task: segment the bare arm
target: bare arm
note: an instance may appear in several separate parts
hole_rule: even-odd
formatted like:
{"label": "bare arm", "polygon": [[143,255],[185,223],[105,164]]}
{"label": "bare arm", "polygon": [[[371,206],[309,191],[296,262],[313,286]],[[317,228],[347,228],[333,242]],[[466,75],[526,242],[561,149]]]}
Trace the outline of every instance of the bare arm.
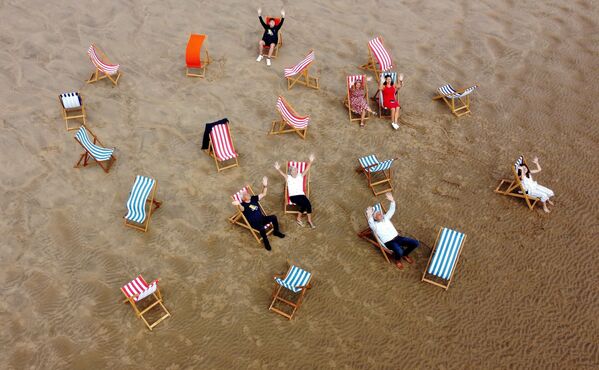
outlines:
{"label": "bare arm", "polygon": [[531,168],[530,172],[533,174],[540,172],[541,172],[542,169],[539,163],[538,158],[539,157],[534,157],[532,162],[536,164],[537,168],[538,169],[532,170]]}
{"label": "bare arm", "polygon": [[266,176],[264,176],[263,179],[262,184],[263,182],[263,187],[262,191],[258,196],[259,200],[261,200],[266,196],[267,192],[268,180]]}
{"label": "bare arm", "polygon": [[309,159],[309,163],[308,163],[306,168],[303,174],[304,175],[306,175],[308,173],[315,158],[314,154],[310,154]]}
{"label": "bare arm", "polygon": [[390,220],[394,214],[395,213],[396,205],[395,201],[391,193],[386,193],[386,198],[390,201],[390,205],[389,209],[387,213],[385,213],[384,218],[386,220]]}

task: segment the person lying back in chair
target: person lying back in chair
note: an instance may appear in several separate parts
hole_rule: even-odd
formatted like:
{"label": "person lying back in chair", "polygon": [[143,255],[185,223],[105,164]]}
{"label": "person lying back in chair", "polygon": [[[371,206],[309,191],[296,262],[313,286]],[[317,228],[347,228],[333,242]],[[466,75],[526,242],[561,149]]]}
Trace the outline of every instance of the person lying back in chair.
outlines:
{"label": "person lying back in chair", "polygon": [[367,207],[366,212],[369,226],[380,242],[388,249],[393,251],[393,255],[396,260],[396,265],[399,269],[403,269],[402,258],[410,264],[414,264],[414,260],[408,255],[419,246],[418,240],[400,236],[391,222],[391,219],[395,211],[395,202],[391,193],[385,194],[390,203],[389,210],[384,215],[382,211],[374,212],[373,207]]}

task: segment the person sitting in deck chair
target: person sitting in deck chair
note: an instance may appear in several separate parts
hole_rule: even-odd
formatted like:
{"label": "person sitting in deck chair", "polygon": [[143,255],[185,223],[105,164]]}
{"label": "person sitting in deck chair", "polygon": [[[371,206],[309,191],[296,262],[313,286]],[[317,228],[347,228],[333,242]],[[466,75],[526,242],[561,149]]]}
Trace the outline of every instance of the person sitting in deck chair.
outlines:
{"label": "person sitting in deck chair", "polygon": [[519,176],[522,184],[528,195],[538,198],[541,202],[543,206],[543,210],[547,213],[551,212],[547,206],[547,202],[548,203],[553,206],[554,204],[549,198],[554,196],[554,192],[550,189],[538,184],[537,182],[533,180],[531,174],[541,172],[541,167],[539,163],[538,157],[534,157],[532,161],[534,163],[537,165],[537,169],[531,171],[526,164],[519,165],[517,171]]}
{"label": "person sitting in deck chair", "polygon": [[297,215],[296,221],[299,226],[303,227],[302,216],[305,212],[307,215],[308,223],[313,230],[315,226],[312,220],[312,206],[304,191],[304,178],[308,173],[315,158],[312,153],[309,157],[309,162],[301,175],[296,167],[290,166],[288,175],[282,171],[279,163],[275,162],[274,167],[285,179],[287,183],[288,196],[291,202],[299,206],[299,211]]}
{"label": "person sitting in deck chair", "polygon": [[[375,112],[371,110],[368,104],[367,99],[364,95],[364,87],[361,80],[357,80],[350,88],[350,97],[349,101],[352,112],[361,115],[360,127],[364,127],[364,120],[367,112],[369,112],[375,116]],[[370,77],[366,79],[368,82],[371,78]]]}
{"label": "person sitting in deck chair", "polygon": [[379,89],[382,93],[383,102],[382,103],[383,107],[391,111],[392,127],[397,130],[399,127],[399,117],[401,108],[398,99],[398,93],[401,88],[403,84],[403,75],[400,73],[399,78],[398,85],[396,86],[393,81],[390,74],[386,74],[382,80],[381,78],[381,83]]}
{"label": "person sitting in deck chair", "polygon": [[256,60],[259,63],[263,58],[262,51],[265,46],[269,46],[269,50],[267,58],[267,66],[271,66],[271,58],[276,46],[278,43],[278,33],[284,22],[285,12],[284,10],[281,10],[281,15],[282,17],[280,22],[277,26],[275,20],[271,18],[267,25],[264,21],[261,15],[262,13],[262,9],[258,7],[258,11],[259,19],[261,24],[264,29],[264,33],[259,43],[259,54]]}
{"label": "person sitting in deck chair", "polygon": [[396,265],[399,269],[403,269],[402,258],[410,264],[414,264],[414,260],[408,255],[419,246],[418,240],[400,236],[391,222],[391,219],[395,211],[395,202],[391,193],[385,194],[390,203],[389,211],[384,214],[380,211],[375,213],[372,207],[367,208],[366,213],[369,225],[372,231],[383,244],[389,249],[393,251],[393,255],[396,260]]}
{"label": "person sitting in deck chair", "polygon": [[286,235],[280,232],[277,217],[274,215],[263,215],[258,201],[262,200],[266,196],[268,180],[266,176],[263,179],[263,188],[262,193],[252,196],[245,191],[242,196],[242,202],[234,201],[231,203],[234,205],[240,205],[243,209],[242,211],[245,217],[253,228],[259,231],[262,238],[266,250],[270,251],[271,247],[267,237],[265,226],[272,222],[273,228],[273,234],[280,238],[284,238]]}

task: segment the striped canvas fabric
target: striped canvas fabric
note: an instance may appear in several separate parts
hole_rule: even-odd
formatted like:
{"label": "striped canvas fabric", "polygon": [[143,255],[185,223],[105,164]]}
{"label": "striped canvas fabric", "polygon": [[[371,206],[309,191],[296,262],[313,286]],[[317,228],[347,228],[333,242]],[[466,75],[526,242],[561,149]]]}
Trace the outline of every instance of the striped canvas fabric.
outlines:
{"label": "striped canvas fabric", "polygon": [[477,87],[477,85],[475,85],[465,90],[461,93],[458,93],[450,84],[446,84],[437,89],[441,94],[447,97],[452,99],[459,98],[466,96],[473,92]]}
{"label": "striped canvas fabric", "polygon": [[[359,158],[360,165],[364,168],[365,171],[372,173],[387,170],[391,167],[392,164],[395,159],[391,159],[381,162],[377,158],[374,154]],[[374,167],[368,167],[372,165]]]}
{"label": "striped canvas fabric", "polygon": [[361,81],[363,86],[365,85],[366,77],[365,75],[350,75],[352,76],[347,76],[347,85],[348,91],[350,87],[351,88],[356,81]]}
{"label": "striped canvas fabric", "polygon": [[303,71],[306,67],[314,61],[315,57],[315,53],[316,52],[312,51],[301,61],[293,67],[284,69],[284,73],[285,77],[289,77],[294,76],[298,74]]}
{"label": "striped canvas fabric", "polygon": [[78,92],[73,92],[69,93],[64,93],[60,95],[60,97],[62,104],[65,109],[70,109],[77,108],[81,107],[81,100],[80,96]]}
{"label": "striped canvas fabric", "polygon": [[279,97],[277,101],[277,108],[284,120],[288,123],[294,128],[301,129],[305,128],[309,125],[310,121],[310,116],[305,116],[303,117],[294,115],[286,104],[283,98]]}
{"label": "striped canvas fabric", "polygon": [[374,213],[372,214],[379,212],[383,212],[382,209],[382,207],[380,203],[378,203],[374,205],[373,208]]}
{"label": "striped canvas fabric", "polygon": [[143,223],[146,218],[146,201],[155,184],[155,180],[141,175],[137,175],[128,200],[126,204],[128,212],[124,218],[130,221],[139,223]]}
{"label": "striped canvas fabric", "polygon": [[[298,175],[302,174],[305,170],[307,166],[307,162],[302,162],[290,161],[288,162],[287,163],[287,168],[294,167],[298,169]],[[294,204],[290,199],[286,188],[285,196],[287,201],[288,206],[289,205],[294,205]],[[307,191],[307,177],[304,177],[303,188],[305,194]]]}
{"label": "striped canvas fabric", "polygon": [[93,44],[89,48],[87,52],[93,64],[101,71],[110,75],[113,75],[117,73],[120,66],[119,64],[113,65],[104,63],[99,57],[97,53]]}
{"label": "striped canvas fabric", "polygon": [[218,124],[213,127],[210,133],[210,139],[212,143],[214,150],[216,156],[219,161],[225,161],[237,157],[237,154],[234,149],[231,138],[228,124]]}
{"label": "striped canvas fabric", "polygon": [[521,156],[523,155],[519,156],[517,160],[515,161],[514,165],[516,172],[518,169],[518,167],[522,165],[524,160],[523,156]]}
{"label": "striped canvas fabric", "polygon": [[377,37],[369,42],[369,46],[372,52],[377,60],[382,72],[390,70],[393,66],[392,64],[392,60],[390,55],[384,47],[380,38],[381,37]]}
{"label": "striped canvas fabric", "polygon": [[428,273],[446,280],[449,279],[455,265],[459,250],[464,239],[465,235],[457,231],[446,228],[443,228],[441,232],[436,250],[428,269]]}
{"label": "striped canvas fabric", "polygon": [[[252,195],[247,187],[244,187],[236,193],[232,195],[232,198],[238,202],[241,203],[243,202],[242,197],[243,193],[247,192],[251,194],[249,195]],[[264,229],[268,229],[272,224],[273,223],[270,223],[266,225],[265,224]]]}
{"label": "striped canvas fabric", "polygon": [[152,294],[156,291],[157,287],[158,280],[154,280],[149,285],[142,276],[143,275],[139,275],[138,277],[125,285],[121,289],[125,294],[127,298],[133,297],[133,300],[137,302],[143,299]]}
{"label": "striped canvas fabric", "polygon": [[[384,72],[380,74],[380,81],[384,81],[386,75],[390,75],[391,78],[395,86],[397,83],[397,72]],[[383,96],[382,91],[379,91],[378,98],[378,102],[380,106],[383,106]],[[396,96],[397,94],[399,92],[396,92]]]}
{"label": "striped canvas fabric", "polygon": [[284,280],[275,277],[275,281],[280,285],[296,293],[301,291],[301,287],[306,285],[310,279],[311,275],[312,274],[300,268],[295,266],[291,266],[290,270]]}
{"label": "striped canvas fabric", "polygon": [[94,144],[89,138],[87,131],[84,126],[81,126],[75,135],[75,137],[94,158],[98,161],[105,161],[109,159],[112,155],[114,151],[114,148],[110,149],[101,147]]}

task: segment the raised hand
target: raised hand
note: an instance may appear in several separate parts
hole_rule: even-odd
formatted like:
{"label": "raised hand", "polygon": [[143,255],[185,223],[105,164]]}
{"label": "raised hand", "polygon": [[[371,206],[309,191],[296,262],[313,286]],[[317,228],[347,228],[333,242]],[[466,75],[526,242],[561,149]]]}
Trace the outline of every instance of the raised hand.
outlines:
{"label": "raised hand", "polygon": [[259,16],[261,16],[262,10],[263,9],[259,8],[257,10]]}
{"label": "raised hand", "polygon": [[314,154],[310,154],[309,159],[310,162],[313,162],[315,158]]}
{"label": "raised hand", "polygon": [[285,17],[285,12],[283,8],[281,11],[282,18],[283,17]]}
{"label": "raised hand", "polygon": [[374,211],[373,207],[370,206],[366,208],[366,214],[368,218],[369,216],[369,218],[373,215]]}
{"label": "raised hand", "polygon": [[386,198],[390,201],[393,202],[394,200],[393,196],[391,192],[387,192],[389,193],[385,193]]}
{"label": "raised hand", "polygon": [[267,187],[268,183],[268,179],[265,175],[262,180],[262,183],[264,187]]}
{"label": "raised hand", "polygon": [[538,157],[535,156],[532,161],[534,162],[532,163],[538,164],[539,160]]}
{"label": "raised hand", "polygon": [[232,203],[235,207],[236,206],[240,205],[240,202],[236,200],[232,201]]}
{"label": "raised hand", "polygon": [[274,168],[278,170],[280,170],[281,166],[280,166],[279,162],[275,162],[274,164]]}

